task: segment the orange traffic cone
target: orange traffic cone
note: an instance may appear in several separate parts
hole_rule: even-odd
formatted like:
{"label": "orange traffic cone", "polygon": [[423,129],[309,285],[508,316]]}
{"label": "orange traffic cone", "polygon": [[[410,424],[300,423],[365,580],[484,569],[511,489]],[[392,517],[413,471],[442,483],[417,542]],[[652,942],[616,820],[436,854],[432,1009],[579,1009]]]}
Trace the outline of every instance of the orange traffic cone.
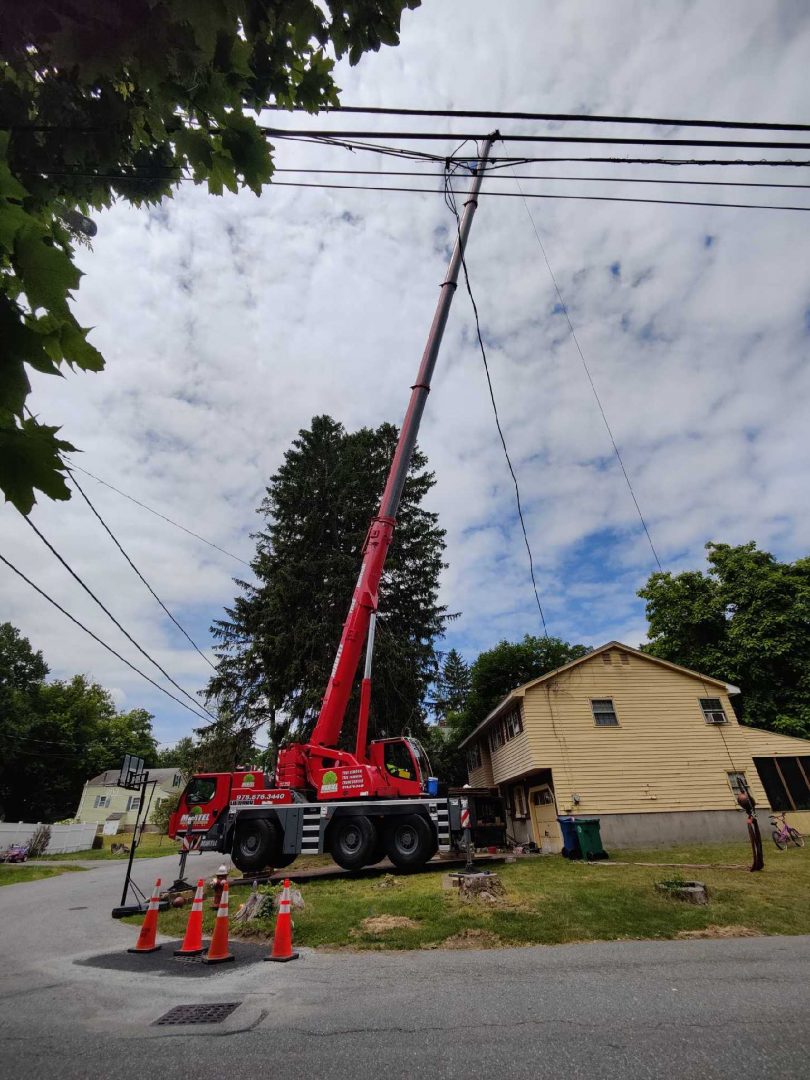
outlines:
{"label": "orange traffic cone", "polygon": [[126,950],[130,953],[148,953],[159,950],[161,946],[156,943],[156,938],[160,898],[159,896],[161,879],[157,879],[149,903],[145,918],[142,924],[138,940],[135,947]]}
{"label": "orange traffic cone", "polygon": [[299,953],[292,950],[292,935],[291,902],[290,890],[291,884],[289,879],[285,879],[283,890],[279,903],[279,909],[274,938],[272,953],[264,959],[268,961],[285,962],[299,958]]}
{"label": "orange traffic cone", "polygon": [[203,962],[207,964],[219,963],[234,960],[234,956],[228,952],[228,885],[226,881],[223,888],[221,899],[215,922],[215,926],[208,953]]}
{"label": "orange traffic cone", "polygon": [[174,956],[199,956],[204,950],[202,938],[203,922],[203,898],[204,884],[203,879],[199,879],[193,901],[184,939],[180,948],[174,951]]}

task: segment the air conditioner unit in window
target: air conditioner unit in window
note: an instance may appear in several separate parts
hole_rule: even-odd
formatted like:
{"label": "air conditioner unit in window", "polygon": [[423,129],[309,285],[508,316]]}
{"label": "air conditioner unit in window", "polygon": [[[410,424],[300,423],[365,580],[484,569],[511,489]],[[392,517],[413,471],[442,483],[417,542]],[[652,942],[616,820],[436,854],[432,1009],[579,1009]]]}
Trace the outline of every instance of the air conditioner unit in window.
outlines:
{"label": "air conditioner unit in window", "polygon": [[722,725],[727,723],[727,718],[723,715],[715,714],[707,717],[706,719],[707,723],[717,725]]}

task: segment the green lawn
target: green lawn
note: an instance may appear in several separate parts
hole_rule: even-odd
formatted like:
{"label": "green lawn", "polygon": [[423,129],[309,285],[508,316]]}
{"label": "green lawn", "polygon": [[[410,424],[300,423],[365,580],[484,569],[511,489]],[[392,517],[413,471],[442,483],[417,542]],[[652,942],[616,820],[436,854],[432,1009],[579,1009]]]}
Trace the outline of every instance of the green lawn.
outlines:
{"label": "green lawn", "polygon": [[[462,939],[468,944],[485,946],[558,943],[629,938],[670,938],[711,927],[743,927],[760,934],[810,933],[810,849],[781,852],[766,850],[766,870],[755,875],[739,869],[682,870],[680,876],[702,880],[711,891],[709,907],[694,907],[656,893],[653,883],[679,875],[677,870],[634,865],[645,861],[749,864],[750,850],[744,843],[616,854],[629,865],[571,863],[559,857],[541,857],[494,865],[507,891],[506,902],[497,906],[464,903],[442,885],[443,871],[393,877],[394,887],[384,887],[381,877],[361,873],[351,878],[301,884],[306,909],[294,913],[296,944],[336,948],[397,949],[452,947]],[[273,919],[232,925],[232,932],[269,941],[273,927]],[[160,915],[160,930],[166,934],[182,936],[189,907]],[[383,916],[404,916],[415,924],[386,929],[363,927],[364,919]],[[231,914],[248,895],[248,887],[237,887],[231,892]],[[212,930],[214,913],[206,910],[206,933]],[[294,882],[296,863],[288,870]]]}
{"label": "green lawn", "polygon": [[0,864],[0,886],[27,882],[60,875],[67,872],[82,872],[83,868],[67,865],[63,867],[41,867],[28,864]]}
{"label": "green lawn", "polygon": [[[103,844],[102,848],[63,854],[51,854],[46,851],[41,857],[43,861],[109,860],[127,861],[128,854],[111,854],[111,843],[130,845],[131,841],[131,834],[122,834],[114,837],[102,836]],[[167,836],[154,833],[145,833],[136,852],[136,858],[150,858],[164,855],[179,854],[179,844]]]}

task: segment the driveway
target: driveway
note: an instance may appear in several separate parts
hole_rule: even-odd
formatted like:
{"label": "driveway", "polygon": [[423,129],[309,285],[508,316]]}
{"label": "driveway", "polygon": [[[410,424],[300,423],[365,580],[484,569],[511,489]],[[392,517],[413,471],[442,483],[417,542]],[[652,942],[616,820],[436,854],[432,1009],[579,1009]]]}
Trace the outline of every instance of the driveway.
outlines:
{"label": "driveway", "polygon": [[[332,954],[305,950],[300,961],[284,965],[263,963],[261,946],[242,946],[236,963],[208,969],[174,960],[168,948],[149,956],[129,956],[135,930],[108,916],[120,899],[123,865],[97,862],[91,870],[0,889],[3,962],[0,966],[0,1020],[4,1073],[15,1078],[142,1078],[149,1075],[205,1080],[245,1074],[350,1080],[426,1077],[575,1078],[778,1078],[807,1076],[810,1045],[810,937],[676,942],[623,942],[493,951]],[[222,1023],[190,1027],[154,1026],[154,1021],[177,1004],[240,1003]],[[176,857],[136,861],[135,876],[145,892],[158,874],[168,882],[175,877]],[[189,859],[188,878],[212,874],[221,856],[207,855]]]}

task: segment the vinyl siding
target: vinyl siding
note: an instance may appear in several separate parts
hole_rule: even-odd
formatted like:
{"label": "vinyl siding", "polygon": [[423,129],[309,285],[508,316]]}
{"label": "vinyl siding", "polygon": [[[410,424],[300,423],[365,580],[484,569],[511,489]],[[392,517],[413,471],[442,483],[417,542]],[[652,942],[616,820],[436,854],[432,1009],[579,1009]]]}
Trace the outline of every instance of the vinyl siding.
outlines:
{"label": "vinyl siding", "polygon": [[[523,690],[524,732],[492,754],[493,778],[498,785],[535,769],[552,768],[559,811],[586,814],[735,809],[737,803],[726,778],[729,771],[743,771],[759,805],[767,807],[767,799],[754,767],[746,732],[737,722],[727,694],[720,686],[705,682],[698,676],[674,670],[632,653],[625,653],[628,662],[621,661],[621,650],[613,648],[609,665],[599,653],[544,683]],[[592,714],[591,699],[612,698],[618,721],[618,727],[597,727]],[[721,726],[706,725],[698,699],[708,697],[721,699],[728,723]],[[571,797],[575,792],[581,800],[575,807]]]}
{"label": "vinyl siding", "polygon": [[782,735],[771,732],[742,725],[741,730],[745,744],[750,754],[757,757],[786,756],[799,756],[810,755],[810,740]]}

